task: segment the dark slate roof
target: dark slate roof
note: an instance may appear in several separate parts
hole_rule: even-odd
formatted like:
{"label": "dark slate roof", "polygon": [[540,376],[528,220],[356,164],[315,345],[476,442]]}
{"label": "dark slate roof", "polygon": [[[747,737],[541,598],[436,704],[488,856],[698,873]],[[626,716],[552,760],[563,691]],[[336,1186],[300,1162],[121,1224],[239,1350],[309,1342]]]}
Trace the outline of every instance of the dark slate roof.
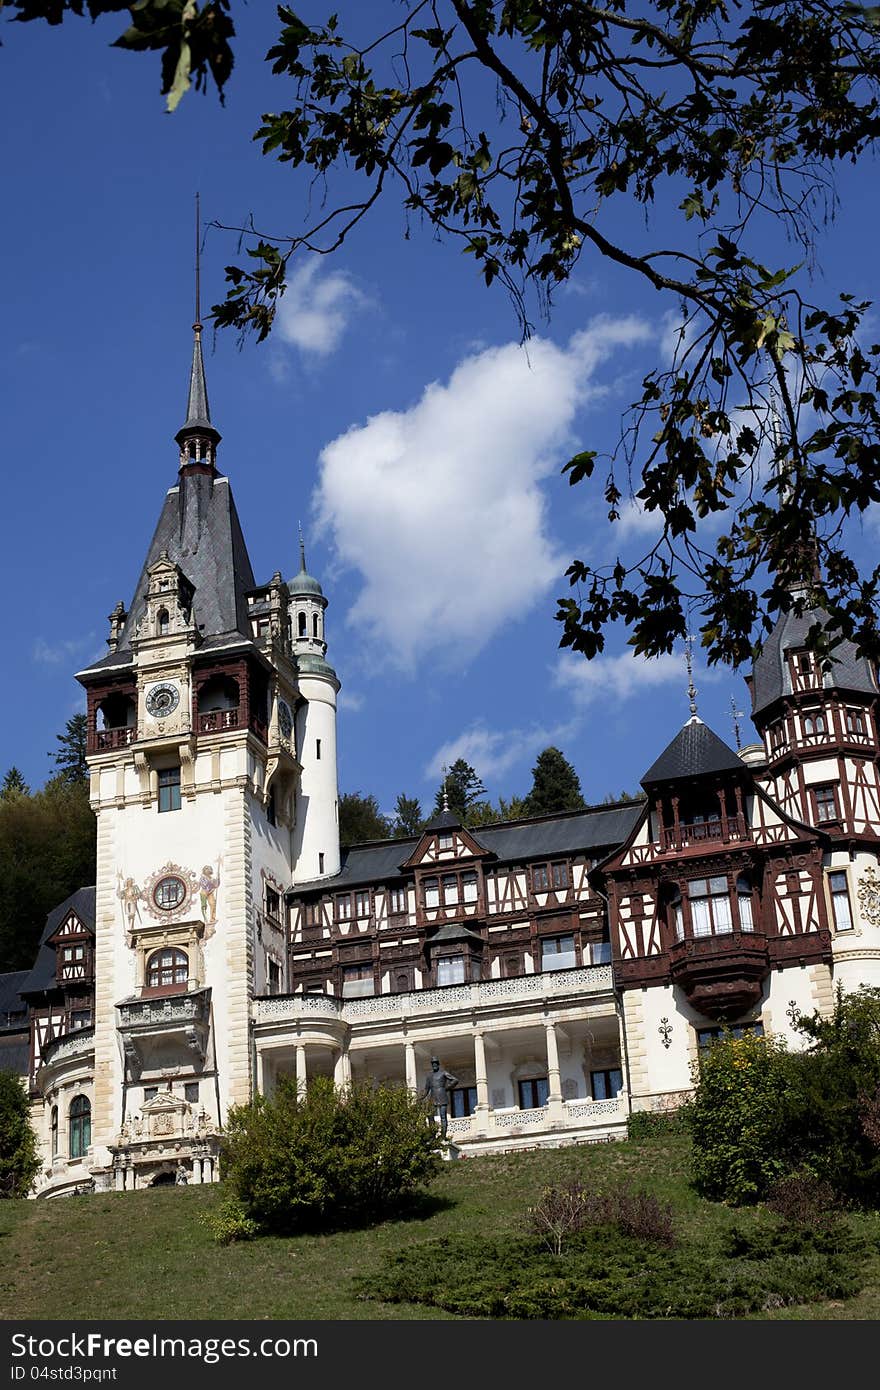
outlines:
{"label": "dark slate roof", "polygon": [[745,770],[745,765],[739,756],[695,715],[688,721],[642,778],[642,786],[709,774],[736,770],[741,772]]}
{"label": "dark slate roof", "polygon": [[447,808],[442,810],[425,823],[425,829],[429,831],[451,828],[457,828],[461,827],[462,823],[460,819],[454,812]]}
{"label": "dark slate roof", "polygon": [[246,593],[255,587],[254,575],[227,477],[200,474],[181,474],[178,484],[167,493],[120,640],[118,649],[80,674],[131,664],[131,638],[144,612],[149,569],[165,551],[194,587],[193,612],[204,639],[251,639]]}
{"label": "dark slate roof", "polygon": [[[519,861],[572,853],[608,850],[622,843],[631,831],[643,808],[643,803],[636,802],[542,818],[478,827],[479,842],[499,861]],[[358,884],[392,879],[399,873],[401,865],[409,859],[420,840],[420,836],[396,841],[385,840],[352,847],[343,852],[342,868],[337,876],[292,886],[290,892],[340,891]]]}
{"label": "dark slate roof", "polygon": [[191,432],[210,432],[219,440],[219,434],[211,423],[201,343],[201,325],[196,323],[188,396],[186,421],[176,437],[179,440]]}
{"label": "dark slate roof", "polygon": [[439,941],[456,941],[469,940],[483,943],[483,938],[478,934],[461,923],[444,923],[429,939],[429,944],[434,944]]}
{"label": "dark slate roof", "polygon": [[20,996],[20,990],[29,972],[25,971],[0,973],[0,1032],[8,1028],[16,1029],[22,1027],[22,1019],[18,1016],[23,1015],[24,1026],[27,1026],[27,1006]]}
{"label": "dark slate roof", "polygon": [[[753,665],[752,698],[752,716],[759,716],[778,699],[791,692],[791,680],[787,657],[791,651],[804,648],[809,630],[818,621],[823,627],[830,621],[824,610],[810,609],[799,616],[792,610],[779,619]],[[878,685],[872,665],[867,659],[858,657],[855,645],[844,639],[834,650],[831,667],[824,675],[824,686],[872,694],[878,693]]]}
{"label": "dark slate roof", "polygon": [[95,886],[88,886],[77,890],[49,913],[41,938],[37,957],[33,967],[27,974],[20,988],[22,995],[42,992],[55,987],[56,951],[46,944],[62,922],[69,911],[73,910],[86,926],[95,931]]}
{"label": "dark slate roof", "polygon": [[16,1033],[0,1034],[0,1071],[8,1071],[21,1078],[27,1078],[30,1060],[29,1053],[29,1033],[23,1033]]}

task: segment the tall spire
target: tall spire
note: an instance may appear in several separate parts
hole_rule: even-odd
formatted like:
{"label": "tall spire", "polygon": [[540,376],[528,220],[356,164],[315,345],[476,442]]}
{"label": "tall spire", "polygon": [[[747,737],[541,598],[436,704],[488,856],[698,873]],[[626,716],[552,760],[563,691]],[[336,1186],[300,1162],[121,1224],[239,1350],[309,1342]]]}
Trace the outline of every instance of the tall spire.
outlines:
{"label": "tall spire", "polygon": [[688,689],[690,712],[690,722],[699,721],[697,710],[696,697],[698,692],[694,685],[693,676],[693,647],[695,639],[692,634],[688,634],[685,641],[686,663],[689,680]]}
{"label": "tall spire", "polygon": [[185,425],[174,436],[180,447],[180,468],[194,465],[214,469],[215,452],[221,436],[211,422],[202,351],[201,337],[203,325],[200,320],[200,197],[196,192],[195,249],[195,319],[193,325],[194,339]]}

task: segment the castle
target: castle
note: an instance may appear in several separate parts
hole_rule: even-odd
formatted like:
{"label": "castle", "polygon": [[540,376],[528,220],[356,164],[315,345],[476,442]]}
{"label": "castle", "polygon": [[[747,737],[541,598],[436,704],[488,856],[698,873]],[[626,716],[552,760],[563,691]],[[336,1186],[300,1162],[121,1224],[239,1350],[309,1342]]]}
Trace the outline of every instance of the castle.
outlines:
{"label": "castle", "polygon": [[722,1030],[771,1032],[797,1047],[797,1012],[830,1011],[835,989],[880,983],[880,696],[876,671],[844,641],[825,670],[806,647],[813,613],[781,617],[748,679],[760,744],[734,752],[693,713],[642,778],[645,800],[471,829],[442,810],[418,837],[360,845],[339,853],[335,706],[340,683],[326,656],[325,596],[301,552],[299,573],[256,583],[227,479],[216,468],[220,435],[210,417],[198,321],[176,483],[167,491],[131,605],[112,610],[107,655],[77,675],[86,692],[91,803],[97,819],[97,878],[50,912],[32,971],[0,977],[0,1064],[18,1068],[29,1090],[42,1159],[37,1195],[215,1180],[227,1109],[293,1075],[303,1089],[317,1075],[422,1086],[434,1055],[457,1080],[449,1095],[449,1153],[460,1155],[618,1138],[631,1110],[674,1107],[692,1086],[692,1062]]}

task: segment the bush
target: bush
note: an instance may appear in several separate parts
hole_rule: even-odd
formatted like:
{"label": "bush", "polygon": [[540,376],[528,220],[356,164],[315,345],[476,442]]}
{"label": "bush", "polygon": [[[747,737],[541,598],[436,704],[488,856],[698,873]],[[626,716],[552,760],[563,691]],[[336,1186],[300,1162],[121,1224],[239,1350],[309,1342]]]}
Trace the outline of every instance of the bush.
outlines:
{"label": "bush", "polygon": [[202,1219],[212,1232],[215,1241],[224,1246],[240,1241],[250,1240],[259,1233],[255,1222],[247,1216],[241,1203],[237,1197],[230,1195],[223,1200],[215,1211],[209,1213]]}
{"label": "bush", "polygon": [[853,1296],[861,1289],[866,1249],[843,1232],[834,1241],[824,1233],[801,1232],[781,1242],[775,1229],[729,1236],[723,1245],[713,1240],[674,1248],[635,1238],[605,1225],[572,1238],[563,1257],[554,1255],[532,1238],[487,1239],[457,1235],[409,1247],[389,1257],[380,1273],[355,1280],[361,1297],[438,1307],[460,1317],[535,1319],[595,1319],[732,1318],[793,1304]]}
{"label": "bush", "polygon": [[0,1198],[26,1197],[32,1189],[40,1166],[36,1137],[30,1122],[28,1096],[20,1079],[9,1071],[0,1071]]}
{"label": "bush", "polygon": [[696,1086],[691,1112],[693,1144],[692,1169],[695,1187],[702,1195],[737,1205],[760,1200],[790,1169],[783,1118],[790,1081],[789,1059],[782,1044],[769,1038],[746,1035],[739,1039],[723,1038],[704,1050],[697,1065]]}
{"label": "bush", "polygon": [[796,1155],[796,1165],[830,1184],[833,1189],[862,1206],[880,1203],[880,1136],[874,1126],[874,1103],[880,1089],[880,989],[864,988],[846,996],[839,988],[833,1015],[824,1019],[817,1014],[799,1019],[798,1027],[811,1043],[809,1051],[792,1057],[791,1090],[786,1120],[788,1148]]}
{"label": "bush", "polygon": [[795,1173],[826,1182],[832,1191],[861,1205],[877,1205],[880,1194],[880,989],[864,988],[847,996],[839,989],[833,1014],[829,1018],[801,1016],[795,1025],[810,1041],[809,1050],[789,1055],[773,1040],[751,1037],[723,1040],[705,1051],[699,1062],[692,1113],[693,1178],[700,1193],[736,1204],[761,1200],[784,1178]]}
{"label": "bush", "polygon": [[831,1184],[808,1173],[791,1173],[773,1187],[767,1197],[767,1207],[788,1226],[811,1228],[817,1230],[830,1228],[838,1218],[836,1195]]}
{"label": "bush", "polygon": [[527,1210],[530,1229],[540,1237],[551,1253],[559,1255],[569,1238],[592,1228],[607,1226],[615,1229],[623,1235],[670,1245],[675,1242],[672,1206],[661,1202],[651,1193],[623,1188],[604,1194],[588,1190],[578,1181],[545,1188],[537,1204]]}
{"label": "bush", "polygon": [[690,1101],[684,1101],[674,1109],[657,1111],[632,1111],[627,1118],[627,1139],[634,1141],[660,1139],[690,1132],[691,1106]]}
{"label": "bush", "polygon": [[311,1080],[306,1097],[300,1097],[295,1081],[282,1079],[273,1098],[257,1097],[253,1103],[231,1110],[221,1167],[245,1214],[262,1231],[283,1234],[367,1225],[393,1213],[437,1173],[436,1132],[423,1100],[404,1088],[358,1084],[338,1091],[328,1077]]}

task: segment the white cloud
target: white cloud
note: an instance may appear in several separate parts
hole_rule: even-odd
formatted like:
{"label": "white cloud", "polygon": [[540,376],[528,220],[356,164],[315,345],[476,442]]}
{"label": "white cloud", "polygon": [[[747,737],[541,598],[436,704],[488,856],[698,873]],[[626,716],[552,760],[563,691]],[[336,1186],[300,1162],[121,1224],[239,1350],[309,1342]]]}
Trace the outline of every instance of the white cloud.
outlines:
{"label": "white cloud", "polygon": [[[38,637],[33,644],[31,652],[32,660],[39,664],[50,665],[58,665],[69,662],[95,647],[96,637],[93,632],[81,638],[65,640],[51,645],[42,637]],[[98,652],[100,657],[105,652]]]}
{"label": "white cloud", "polygon": [[679,683],[684,691],[687,680],[684,657],[674,654],[665,654],[649,659],[626,652],[616,656],[600,655],[589,660],[573,653],[562,654],[554,673],[554,684],[568,691],[577,706],[584,706],[598,698],[623,700],[653,686]]}
{"label": "white cloud", "polygon": [[567,561],[548,533],[545,499],[540,485],[577,446],[571,434],[576,410],[602,393],[592,376],[615,349],[647,340],[652,332],[643,320],[597,318],[564,349],[537,338],[524,349],[513,343],[469,355],[457,365],[447,383],[432,382],[409,410],[380,413],[329,443],[321,454],[317,506],[319,525],[331,531],[340,563],[359,572],[363,584],[347,620],[375,640],[399,667],[410,670],[429,651],[457,664],[479,651],[504,624],[527,613],[560,580]]}
{"label": "white cloud", "polygon": [[364,697],[353,691],[343,689],[339,694],[338,703],[338,707],[339,711],[358,712],[364,707]]}
{"label": "white cloud", "polygon": [[619,519],[615,524],[614,537],[626,540],[634,536],[642,536],[659,537],[663,526],[663,515],[658,510],[646,511],[642,502],[636,498],[632,498],[621,506]]}
{"label": "white cloud", "polygon": [[492,730],[479,720],[462,733],[441,746],[426,767],[424,774],[426,778],[442,777],[444,767],[450,767],[457,759],[463,759],[473,767],[483,781],[500,776],[519,763],[527,761],[549,746],[558,744],[573,733],[575,725],[569,724],[550,729],[537,727],[526,730]]}
{"label": "white cloud", "polygon": [[[347,272],[337,270],[327,271],[317,258],[312,258],[293,271],[287,282],[286,291],[279,303],[276,327],[282,341],[296,347],[303,354],[325,357],[337,348],[353,314],[368,302]],[[276,365],[272,370],[277,379],[280,371]]]}

